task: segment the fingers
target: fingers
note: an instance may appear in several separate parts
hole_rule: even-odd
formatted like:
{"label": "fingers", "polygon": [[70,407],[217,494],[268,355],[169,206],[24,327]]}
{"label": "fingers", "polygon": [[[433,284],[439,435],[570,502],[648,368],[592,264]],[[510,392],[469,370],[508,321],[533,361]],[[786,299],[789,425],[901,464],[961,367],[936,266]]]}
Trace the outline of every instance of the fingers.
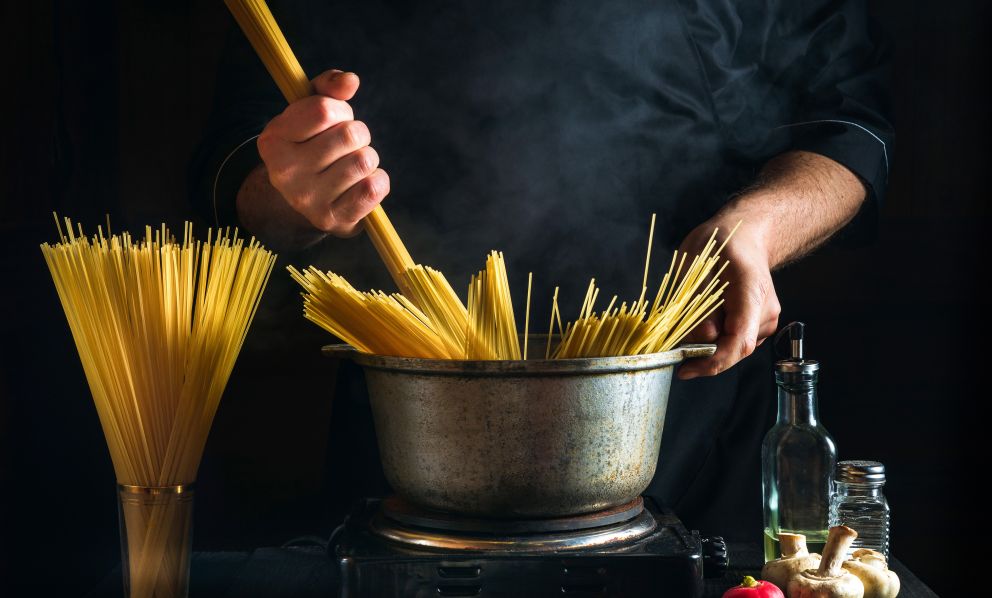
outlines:
{"label": "fingers", "polygon": [[387,172],[377,168],[373,173],[360,180],[334,200],[318,221],[311,220],[312,224],[325,231],[332,231],[339,236],[350,236],[356,234],[360,231],[360,221],[366,216],[388,195],[390,188],[390,182]]}
{"label": "fingers", "polygon": [[380,162],[379,154],[372,148],[367,146],[361,148],[342,157],[329,166],[318,177],[317,186],[329,197],[338,198],[360,181],[376,172]]}
{"label": "fingers", "polygon": [[311,83],[315,93],[333,98],[338,100],[347,101],[351,99],[357,91],[360,83],[358,76],[354,73],[342,71],[335,69],[324,72],[313,79]]}
{"label": "fingers", "polygon": [[371,142],[371,134],[367,126],[362,121],[348,121],[339,124],[313,138],[300,146],[298,162],[312,172],[319,172],[329,168],[333,164],[348,155],[368,146]]}
{"label": "fingers", "polygon": [[780,309],[770,277],[766,280],[741,282],[729,293],[725,305],[725,313],[722,330],[716,340],[717,349],[714,355],[709,358],[687,362],[679,369],[679,378],[684,379],[715,375],[728,369],[752,353],[760,341],[774,333]]}
{"label": "fingers", "polygon": [[292,179],[309,175],[317,175],[341,159],[369,145],[371,141],[371,135],[367,126],[361,121],[347,121],[336,125],[303,143],[289,143],[271,138],[259,139],[258,145],[260,155],[267,164],[275,186],[281,187],[279,179]]}
{"label": "fingers", "polygon": [[314,95],[292,103],[282,113],[271,120],[261,134],[259,139],[262,143],[270,137],[297,143],[306,141],[339,123],[353,120],[354,116],[352,108],[347,102],[320,95]]}
{"label": "fingers", "polygon": [[380,168],[372,174],[355,184],[334,203],[333,210],[336,219],[344,224],[349,225],[352,231],[357,231],[356,226],[358,222],[371,212],[388,194],[390,190],[390,180],[388,174]]}

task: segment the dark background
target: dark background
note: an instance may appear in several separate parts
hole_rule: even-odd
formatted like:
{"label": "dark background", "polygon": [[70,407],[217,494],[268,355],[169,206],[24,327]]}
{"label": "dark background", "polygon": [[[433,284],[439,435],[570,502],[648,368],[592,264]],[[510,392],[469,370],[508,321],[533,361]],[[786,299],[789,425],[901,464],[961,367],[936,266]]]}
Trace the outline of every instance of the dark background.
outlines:
{"label": "dark background", "polygon": [[[4,78],[0,167],[0,285],[0,594],[30,579],[37,594],[79,595],[92,586],[119,560],[113,473],[79,361],[37,244],[54,238],[51,211],[96,224],[109,212],[117,229],[166,221],[175,226],[191,216],[186,189],[186,167],[208,114],[218,58],[232,23],[221,1],[7,2],[2,9]],[[973,487],[983,476],[968,465],[979,450],[979,388],[984,386],[983,340],[988,337],[987,297],[978,292],[986,273],[988,100],[979,92],[988,73],[989,8],[987,2],[870,1],[871,10],[892,41],[894,118],[898,138],[888,199],[883,208],[879,238],[870,247],[825,249],[776,276],[786,320],[803,319],[809,326],[808,354],[822,361],[821,415],[838,443],[841,458],[875,458],[888,465],[893,552],[940,594],[955,595],[962,577],[961,560],[976,552],[974,527],[984,522]],[[220,409],[200,473],[195,544],[199,550],[276,545],[298,534],[329,532],[335,516],[323,503],[327,433],[334,374],[313,350],[325,337],[299,317],[272,324],[264,316],[251,332]],[[297,298],[277,274],[263,302],[262,313],[277,313]],[[295,353],[271,338],[294,338]]]}

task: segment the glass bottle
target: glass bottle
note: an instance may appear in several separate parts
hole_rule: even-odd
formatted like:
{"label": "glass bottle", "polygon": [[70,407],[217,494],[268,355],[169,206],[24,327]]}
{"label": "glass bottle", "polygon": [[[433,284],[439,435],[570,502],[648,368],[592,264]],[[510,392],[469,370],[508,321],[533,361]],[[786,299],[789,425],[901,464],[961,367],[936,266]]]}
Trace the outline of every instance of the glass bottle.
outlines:
{"label": "glass bottle", "polygon": [[886,480],[884,464],[873,461],[843,461],[837,465],[835,480],[835,490],[830,507],[830,525],[846,525],[858,532],[858,536],[851,545],[848,554],[860,548],[872,549],[883,553],[888,559],[889,547],[890,510],[882,489]]}
{"label": "glass bottle", "polygon": [[826,541],[836,456],[835,442],[819,420],[817,401],[817,383],[819,363],[803,357],[804,324],[795,321],[782,329],[775,341],[788,331],[791,347],[791,356],[775,363],[775,378],[778,389],[778,419],[765,436],[762,446],[762,479],[764,514],[764,555],[766,561],[779,557],[778,532],[804,533],[810,552],[821,552]]}

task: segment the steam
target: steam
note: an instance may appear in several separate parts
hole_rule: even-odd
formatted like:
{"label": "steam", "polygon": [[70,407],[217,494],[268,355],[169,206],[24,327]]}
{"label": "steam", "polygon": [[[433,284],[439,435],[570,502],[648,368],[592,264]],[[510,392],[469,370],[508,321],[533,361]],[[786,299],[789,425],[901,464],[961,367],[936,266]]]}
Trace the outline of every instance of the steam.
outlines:
{"label": "steam", "polygon": [[[435,9],[423,3],[401,3],[387,11],[378,3],[354,2],[331,15],[305,14],[307,20],[284,22],[289,39],[301,39],[301,57],[309,73],[333,67],[357,71],[363,84],[353,103],[357,117],[370,125],[374,144],[392,181],[392,191],[384,205],[416,261],[441,269],[460,293],[491,249],[505,251],[516,310],[522,314],[528,270],[534,272],[533,311],[536,323],[544,319],[554,286],[560,284],[564,316],[573,317],[590,277],[596,277],[607,296],[616,293],[627,299],[638,297],[650,214],[658,212],[654,264],[662,264],[688,231],[711,215],[752,174],[749,164],[721,177],[721,140],[708,106],[699,106],[697,66],[673,8],[651,4],[635,9],[622,3],[530,5],[504,9],[484,3]],[[360,287],[394,288],[365,239],[328,241],[312,257],[315,265],[336,271]],[[684,57],[684,68],[658,70],[673,57]]]}

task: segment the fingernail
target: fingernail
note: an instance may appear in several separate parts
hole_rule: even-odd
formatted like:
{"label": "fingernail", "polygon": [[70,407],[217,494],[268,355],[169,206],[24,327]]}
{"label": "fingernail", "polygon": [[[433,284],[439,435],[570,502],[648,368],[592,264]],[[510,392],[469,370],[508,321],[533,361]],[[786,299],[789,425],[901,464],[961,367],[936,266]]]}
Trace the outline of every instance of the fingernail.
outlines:
{"label": "fingernail", "polygon": [[331,77],[331,81],[338,81],[349,75],[354,75],[354,73],[350,72],[337,72]]}

